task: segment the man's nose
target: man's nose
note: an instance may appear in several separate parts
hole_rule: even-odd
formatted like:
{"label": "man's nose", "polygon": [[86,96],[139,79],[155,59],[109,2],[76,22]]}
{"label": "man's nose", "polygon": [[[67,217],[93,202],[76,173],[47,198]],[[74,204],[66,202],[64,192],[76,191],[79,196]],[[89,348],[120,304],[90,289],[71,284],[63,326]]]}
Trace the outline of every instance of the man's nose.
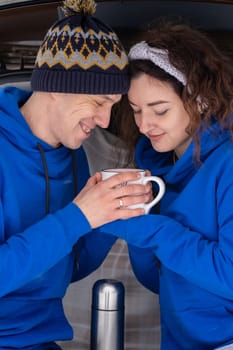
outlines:
{"label": "man's nose", "polygon": [[102,128],[107,128],[109,126],[110,120],[110,116],[111,116],[110,112],[102,112],[104,113],[100,113],[97,117],[96,115],[95,120],[96,124]]}

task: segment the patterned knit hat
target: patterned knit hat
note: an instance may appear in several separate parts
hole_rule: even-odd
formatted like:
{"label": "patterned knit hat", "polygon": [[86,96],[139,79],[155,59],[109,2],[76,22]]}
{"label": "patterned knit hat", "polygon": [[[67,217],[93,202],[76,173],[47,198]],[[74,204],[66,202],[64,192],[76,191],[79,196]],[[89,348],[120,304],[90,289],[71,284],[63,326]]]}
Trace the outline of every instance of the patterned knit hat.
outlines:
{"label": "patterned knit hat", "polygon": [[129,87],[128,64],[128,60],[126,52],[116,34],[111,28],[95,17],[93,17],[96,7],[94,0],[65,0],[63,6],[64,18],[54,23],[47,33],[39,50],[32,75],[31,84],[32,91],[58,92],[69,93],[92,94],[123,94],[127,93]]}

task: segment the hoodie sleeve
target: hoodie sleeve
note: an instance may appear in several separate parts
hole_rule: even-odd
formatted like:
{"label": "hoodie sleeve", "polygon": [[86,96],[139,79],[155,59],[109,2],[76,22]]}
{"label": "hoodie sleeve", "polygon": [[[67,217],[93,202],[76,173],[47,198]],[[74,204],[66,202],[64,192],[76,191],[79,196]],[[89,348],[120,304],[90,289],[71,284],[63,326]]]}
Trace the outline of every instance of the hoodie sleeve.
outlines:
{"label": "hoodie sleeve", "polygon": [[133,271],[139,282],[147,288],[153,292],[158,294],[159,288],[159,264],[158,260],[155,255],[151,249],[147,249],[139,248],[135,246],[128,244],[128,250],[130,259]]}
{"label": "hoodie sleeve", "polygon": [[[229,199],[233,197],[232,190],[225,193],[225,204],[223,204],[219,213],[220,224],[219,241],[211,241],[206,239],[201,233],[192,231],[187,227],[176,221],[168,217],[160,215],[148,215],[126,220],[119,220],[113,223],[107,224],[102,227],[101,231],[109,233],[125,240],[131,245],[145,249],[150,249],[163,265],[198,286],[205,289],[210,292],[233,301],[233,281],[232,277],[233,269],[233,257],[232,253],[233,241],[233,216],[232,211],[229,205]],[[148,267],[148,273],[153,271],[152,265],[156,269],[156,265],[153,259],[147,259]],[[145,280],[143,284],[147,285],[148,275]],[[143,275],[144,274],[140,273],[142,283]],[[145,261],[142,267],[145,269]]]}
{"label": "hoodie sleeve", "polygon": [[80,238],[77,244],[77,263],[75,264],[72,278],[72,282],[82,279],[88,275],[99,267],[107,255],[112,246],[115,242],[117,238],[114,236],[101,233],[94,229],[93,231],[84,236],[85,237]]}
{"label": "hoodie sleeve", "polygon": [[[72,279],[72,282],[79,280],[85,277],[98,268],[101,264],[105,258],[112,246],[116,240],[116,237],[108,235],[101,234],[96,230],[92,230],[90,233],[80,238],[75,245],[74,249],[75,257],[75,261]],[[88,165],[87,158],[82,146],[76,151],[77,167],[77,173],[79,174],[78,183],[79,191],[84,187],[90,175]],[[96,248],[98,244],[98,250]]]}
{"label": "hoodie sleeve", "polygon": [[[81,211],[75,204],[71,203],[62,209],[53,214],[47,216],[43,219],[25,230],[11,237],[6,241],[1,243],[0,248],[0,296],[3,296],[19,288],[38,277],[52,267],[68,254],[70,253],[75,242],[81,237],[91,231],[89,223]],[[0,207],[0,222],[3,222],[2,218],[3,212],[2,207]]]}

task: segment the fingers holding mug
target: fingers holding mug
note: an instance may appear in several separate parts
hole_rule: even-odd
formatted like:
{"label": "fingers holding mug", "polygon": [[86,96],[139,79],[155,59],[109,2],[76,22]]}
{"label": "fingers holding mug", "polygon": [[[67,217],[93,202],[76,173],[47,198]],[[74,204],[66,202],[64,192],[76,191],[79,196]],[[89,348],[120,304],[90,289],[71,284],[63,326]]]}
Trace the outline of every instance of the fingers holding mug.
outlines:
{"label": "fingers holding mug", "polygon": [[119,169],[123,171],[117,171],[118,169],[107,169],[102,171],[101,170],[102,179],[108,183],[109,188],[121,188],[125,186],[130,182],[137,182],[137,180],[141,178],[141,174],[137,171],[133,171],[130,169]]}
{"label": "fingers holding mug", "polygon": [[[111,169],[111,171],[105,171],[97,174],[88,180],[86,185],[73,200],[73,203],[79,207],[89,222],[91,227],[94,228],[98,227],[104,224],[118,219],[122,219],[134,217],[148,213],[151,206],[152,206],[162,198],[165,190],[165,186],[162,179],[145,175],[145,171],[141,169],[120,169]],[[159,192],[154,200],[149,203],[147,203],[151,198],[151,184],[147,185],[149,181],[156,181],[159,187]]]}
{"label": "fingers holding mug", "polygon": [[[151,192],[145,191],[146,186],[145,185],[141,185],[141,187],[144,189],[140,191],[140,193],[137,191],[134,195],[134,191],[126,191],[130,193],[129,195],[127,194],[120,197],[117,197],[116,202],[119,209],[130,208],[144,208],[144,204],[150,202],[151,200]],[[134,188],[135,185],[129,185],[126,187]]]}

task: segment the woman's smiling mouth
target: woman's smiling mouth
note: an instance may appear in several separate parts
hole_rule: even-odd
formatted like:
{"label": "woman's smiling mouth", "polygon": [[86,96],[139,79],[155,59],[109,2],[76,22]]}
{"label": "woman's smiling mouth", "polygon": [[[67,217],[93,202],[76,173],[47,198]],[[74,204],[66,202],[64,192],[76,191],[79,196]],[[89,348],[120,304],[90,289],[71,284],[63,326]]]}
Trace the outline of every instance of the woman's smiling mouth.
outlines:
{"label": "woman's smiling mouth", "polygon": [[166,133],[161,133],[159,134],[147,134],[147,135],[149,139],[155,141],[153,142],[158,142],[165,134]]}

